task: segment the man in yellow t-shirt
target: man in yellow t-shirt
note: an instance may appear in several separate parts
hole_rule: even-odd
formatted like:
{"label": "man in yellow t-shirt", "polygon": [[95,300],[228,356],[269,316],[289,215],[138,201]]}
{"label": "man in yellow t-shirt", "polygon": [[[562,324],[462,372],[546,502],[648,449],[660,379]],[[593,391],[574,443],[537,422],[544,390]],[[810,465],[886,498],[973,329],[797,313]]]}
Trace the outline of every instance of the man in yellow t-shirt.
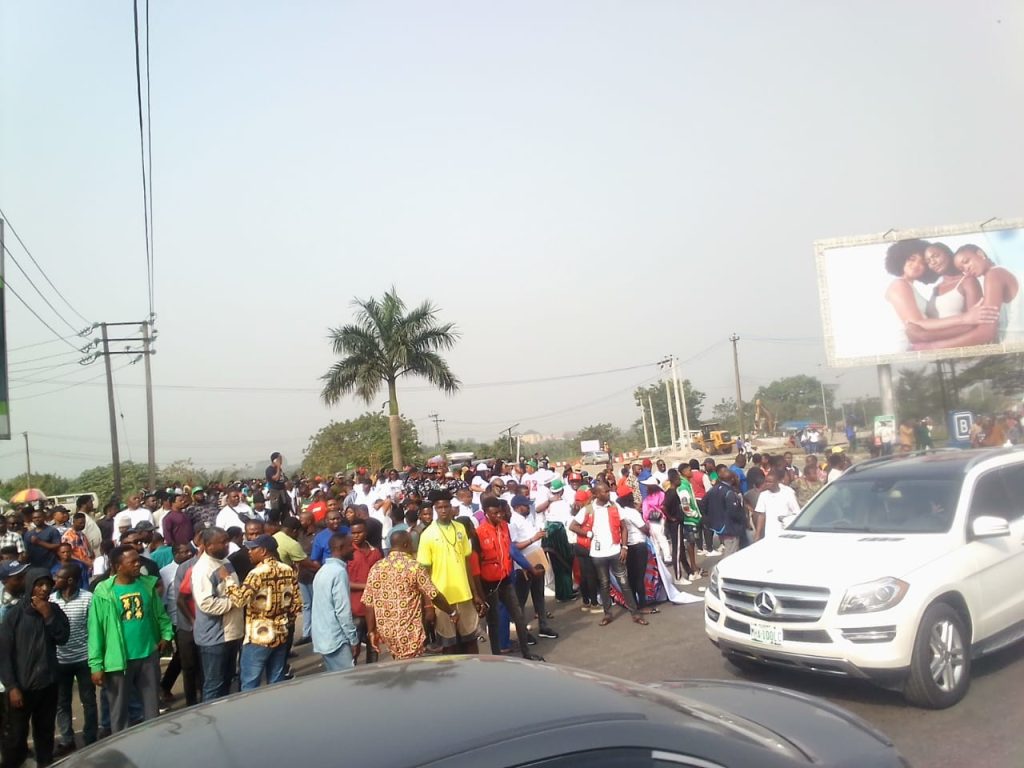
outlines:
{"label": "man in yellow t-shirt", "polygon": [[428,570],[433,583],[446,600],[458,612],[456,621],[446,614],[437,614],[436,632],[445,650],[455,653],[478,654],[476,635],[480,613],[486,609],[479,584],[479,575],[473,573],[471,540],[460,522],[454,521],[450,492],[438,491],[431,494],[437,521],[421,532],[416,559]]}

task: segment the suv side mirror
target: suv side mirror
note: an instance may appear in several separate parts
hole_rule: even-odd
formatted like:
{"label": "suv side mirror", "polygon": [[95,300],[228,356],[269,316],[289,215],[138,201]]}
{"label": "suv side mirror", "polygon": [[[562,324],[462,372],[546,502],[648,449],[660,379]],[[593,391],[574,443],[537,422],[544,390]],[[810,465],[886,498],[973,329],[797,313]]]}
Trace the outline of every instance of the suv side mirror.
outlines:
{"label": "suv side mirror", "polygon": [[1008,523],[1004,518],[996,516],[979,516],[972,521],[971,526],[972,538],[979,539],[1001,537],[1010,535],[1010,528]]}

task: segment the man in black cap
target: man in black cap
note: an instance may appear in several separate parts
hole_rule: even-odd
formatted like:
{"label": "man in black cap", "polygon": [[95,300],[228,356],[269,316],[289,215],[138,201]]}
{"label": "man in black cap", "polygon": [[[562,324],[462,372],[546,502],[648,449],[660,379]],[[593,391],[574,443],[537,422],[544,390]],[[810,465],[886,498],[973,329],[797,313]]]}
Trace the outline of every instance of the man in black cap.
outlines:
{"label": "man in black cap", "polygon": [[195,531],[213,527],[219,510],[215,500],[211,502],[207,498],[206,492],[203,486],[199,485],[192,489],[193,504],[184,511],[192,522]]}
{"label": "man in black cap", "polygon": [[[290,630],[302,608],[296,571],[277,559],[278,542],[273,536],[264,533],[244,542],[253,566],[241,585],[228,587],[227,595],[235,606],[245,608],[245,630],[240,661],[240,689],[244,691],[258,688],[265,672],[268,685],[284,680]],[[223,568],[222,578],[226,578],[228,572]]]}
{"label": "man in black cap", "polygon": [[[56,647],[67,642],[71,633],[68,619],[59,606],[49,601],[54,583],[48,571],[43,569],[30,569],[25,577],[23,595],[19,601],[6,612],[0,626],[0,681],[6,690],[5,725],[0,755],[4,766],[20,767],[26,759],[28,734],[31,725],[37,766],[49,766],[53,760],[56,715],[58,694],[58,666]],[[21,573],[21,565],[8,565],[1,576],[7,588],[16,588],[11,579],[12,569]]]}

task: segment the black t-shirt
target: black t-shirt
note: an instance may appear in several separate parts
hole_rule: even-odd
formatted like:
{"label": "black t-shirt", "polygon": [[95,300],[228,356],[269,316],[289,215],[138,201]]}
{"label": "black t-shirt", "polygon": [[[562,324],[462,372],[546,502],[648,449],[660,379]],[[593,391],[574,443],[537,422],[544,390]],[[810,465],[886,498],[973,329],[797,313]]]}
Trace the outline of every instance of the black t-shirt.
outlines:
{"label": "black t-shirt", "polygon": [[282,471],[282,480],[276,481],[273,479],[277,473],[277,466],[271,465],[266,468],[265,476],[271,490],[281,491],[285,490],[285,484],[283,479],[284,475]]}

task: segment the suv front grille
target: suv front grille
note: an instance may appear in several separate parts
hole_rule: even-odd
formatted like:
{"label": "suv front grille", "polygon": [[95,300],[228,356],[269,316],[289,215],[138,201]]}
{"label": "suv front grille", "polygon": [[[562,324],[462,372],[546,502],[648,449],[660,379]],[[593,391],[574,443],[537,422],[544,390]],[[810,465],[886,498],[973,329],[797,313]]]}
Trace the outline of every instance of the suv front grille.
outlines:
{"label": "suv front grille", "polygon": [[823,615],[830,593],[827,588],[765,583],[732,579],[722,579],[720,587],[723,601],[728,608],[737,613],[770,622],[816,622]]}

